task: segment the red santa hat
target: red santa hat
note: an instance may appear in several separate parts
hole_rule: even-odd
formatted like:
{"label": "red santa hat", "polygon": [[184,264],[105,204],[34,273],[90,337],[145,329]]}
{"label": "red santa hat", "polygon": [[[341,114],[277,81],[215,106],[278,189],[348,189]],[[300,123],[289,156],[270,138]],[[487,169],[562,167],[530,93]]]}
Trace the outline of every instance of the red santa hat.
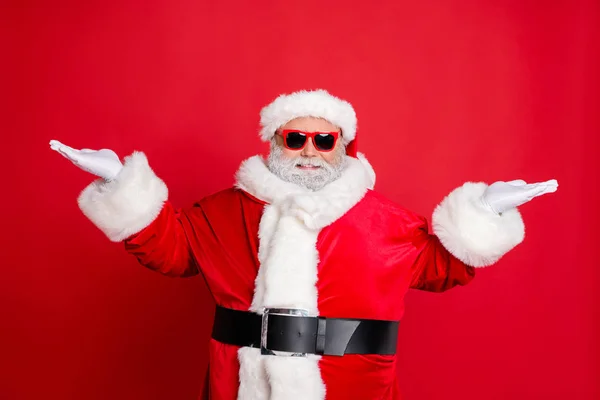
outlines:
{"label": "red santa hat", "polygon": [[346,147],[346,152],[349,156],[356,157],[357,153],[356,133],[357,121],[355,111],[350,103],[330,94],[325,90],[320,89],[309,91],[304,90],[288,94],[283,94],[279,96],[271,103],[263,108],[260,113],[260,123],[261,127],[260,136],[263,141],[268,142],[279,128],[291,120],[300,117],[313,117],[322,118],[337,126],[341,129],[342,139]]}

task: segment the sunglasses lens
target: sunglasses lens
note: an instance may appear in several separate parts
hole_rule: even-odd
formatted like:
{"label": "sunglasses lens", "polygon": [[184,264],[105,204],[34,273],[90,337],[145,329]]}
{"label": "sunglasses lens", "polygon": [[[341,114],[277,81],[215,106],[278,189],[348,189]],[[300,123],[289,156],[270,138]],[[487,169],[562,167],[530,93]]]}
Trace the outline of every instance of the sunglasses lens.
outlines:
{"label": "sunglasses lens", "polygon": [[287,135],[286,140],[286,144],[288,148],[293,149],[299,149],[303,147],[306,141],[306,135],[303,134],[299,132],[289,132]]}
{"label": "sunglasses lens", "polygon": [[335,144],[335,138],[333,135],[329,134],[318,134],[314,136],[314,139],[316,147],[320,150],[332,150]]}

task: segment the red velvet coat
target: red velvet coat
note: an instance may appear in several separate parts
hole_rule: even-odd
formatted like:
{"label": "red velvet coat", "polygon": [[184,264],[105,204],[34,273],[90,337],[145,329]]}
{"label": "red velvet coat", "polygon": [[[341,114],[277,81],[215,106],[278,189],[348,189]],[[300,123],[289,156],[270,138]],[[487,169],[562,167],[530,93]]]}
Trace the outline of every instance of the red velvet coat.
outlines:
{"label": "red velvet coat", "polygon": [[[175,208],[167,199],[166,186],[150,169],[142,152],[128,158],[121,176],[109,185],[97,181],[83,191],[79,200],[82,210],[112,241],[123,241],[127,251],[135,256],[142,265],[169,276],[203,275],[217,304],[234,309],[260,311],[263,306],[303,307],[315,314],[331,317],[401,320],[404,310],[403,298],[409,288],[440,292],[469,282],[473,278],[475,266],[489,265],[522,240],[522,222],[518,213],[493,217],[472,203],[484,187],[479,184],[459,188],[444,200],[434,215],[434,235],[429,233],[427,220],[393,203],[371,189],[375,177],[366,160],[356,160],[331,191],[317,195],[281,181],[269,172],[258,157],[247,160],[239,170],[237,186],[204,198],[187,209]],[[276,400],[283,399],[400,399],[400,392],[396,370],[396,356],[367,355],[313,356],[306,359],[259,355],[257,349],[240,348],[211,340],[206,398],[217,400],[254,399]],[[504,229],[511,234],[484,245],[475,237],[491,227]],[[465,212],[463,202],[471,202]]]}

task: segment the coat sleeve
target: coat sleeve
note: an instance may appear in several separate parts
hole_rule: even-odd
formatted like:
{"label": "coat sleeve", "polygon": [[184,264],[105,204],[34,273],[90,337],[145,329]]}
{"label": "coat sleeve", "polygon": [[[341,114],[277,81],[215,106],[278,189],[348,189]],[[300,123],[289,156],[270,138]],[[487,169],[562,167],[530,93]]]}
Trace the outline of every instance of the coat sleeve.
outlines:
{"label": "coat sleeve", "polygon": [[432,217],[433,234],[429,234],[427,222],[424,218],[417,228],[414,241],[419,253],[414,264],[411,287],[424,290],[441,291],[469,282],[474,275],[474,268],[488,266],[494,264],[505,254],[524,240],[524,224],[519,211],[515,208],[499,215],[483,207],[480,200],[487,186],[485,183],[476,183],[468,182],[450,193],[436,208]]}
{"label": "coat sleeve", "polygon": [[474,278],[475,272],[475,268],[464,263],[451,254],[441,243],[438,237],[429,233],[427,220],[422,218],[422,222],[414,234],[413,241],[418,253],[412,269],[412,278],[410,288],[435,292],[442,292],[459,285],[464,285],[470,282]]}
{"label": "coat sleeve", "polygon": [[113,242],[122,242],[128,252],[136,257],[141,264],[149,268],[170,276],[187,276],[197,274],[199,270],[192,254],[183,224],[186,214],[180,209],[175,209],[168,200],[168,190],[166,185],[152,170],[144,153],[136,152],[125,158],[124,166],[119,175],[110,181],[99,179],[87,186],[78,197],[78,204],[83,213]]}

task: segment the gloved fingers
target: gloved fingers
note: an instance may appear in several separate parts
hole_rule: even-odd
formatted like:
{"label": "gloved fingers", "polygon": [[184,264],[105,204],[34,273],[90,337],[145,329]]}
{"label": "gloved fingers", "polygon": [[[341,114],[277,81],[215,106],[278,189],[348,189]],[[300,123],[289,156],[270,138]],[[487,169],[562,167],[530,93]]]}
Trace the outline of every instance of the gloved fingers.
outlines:
{"label": "gloved fingers", "polygon": [[62,143],[57,140],[50,140],[49,144],[51,149],[56,151],[59,147],[63,145]]}
{"label": "gloved fingers", "polygon": [[556,179],[552,179],[544,182],[538,182],[527,185],[528,186],[537,186],[541,185],[548,186],[558,186],[558,183]]}
{"label": "gloved fingers", "polygon": [[556,192],[558,187],[558,183],[556,179],[552,179],[545,182],[542,182],[538,184],[540,186],[541,190],[539,194],[537,195],[541,195],[543,194]]}
{"label": "gloved fingers", "polygon": [[86,148],[84,148],[80,150],[80,152],[85,153],[90,153],[98,151],[96,150]]}
{"label": "gloved fingers", "polygon": [[61,148],[55,148],[54,150],[62,156],[70,161],[73,161],[69,156],[62,151],[61,152]]}
{"label": "gloved fingers", "polygon": [[61,147],[65,149],[66,149],[73,154],[78,153],[81,151],[78,149],[73,148],[65,144],[61,144]]}
{"label": "gloved fingers", "polygon": [[65,145],[61,145],[57,150],[63,155],[67,158],[74,162],[79,162],[80,156],[79,150],[77,150]]}
{"label": "gloved fingers", "polygon": [[557,185],[553,184],[549,184],[545,183],[538,183],[534,184],[526,185],[526,191],[523,193],[530,199],[539,196],[543,195],[543,194],[555,192],[557,189]]}
{"label": "gloved fingers", "polygon": [[64,156],[67,156],[59,151],[63,145],[59,142],[55,140],[51,140],[53,141],[50,141],[50,146],[51,150],[53,150],[59,153]]}
{"label": "gloved fingers", "polygon": [[70,159],[69,155],[64,151],[63,150],[63,149],[65,145],[60,142],[57,140],[51,140],[49,143],[51,149],[57,152],[66,158]]}
{"label": "gloved fingers", "polygon": [[63,151],[61,147],[57,148],[56,147],[55,151],[62,155],[64,157],[69,159],[69,156]]}
{"label": "gloved fingers", "polygon": [[551,193],[556,192],[557,191],[558,185],[546,185],[542,194]]}
{"label": "gloved fingers", "polygon": [[526,181],[519,179],[518,180],[514,180],[506,182],[507,183],[514,186],[523,186],[527,184]]}

